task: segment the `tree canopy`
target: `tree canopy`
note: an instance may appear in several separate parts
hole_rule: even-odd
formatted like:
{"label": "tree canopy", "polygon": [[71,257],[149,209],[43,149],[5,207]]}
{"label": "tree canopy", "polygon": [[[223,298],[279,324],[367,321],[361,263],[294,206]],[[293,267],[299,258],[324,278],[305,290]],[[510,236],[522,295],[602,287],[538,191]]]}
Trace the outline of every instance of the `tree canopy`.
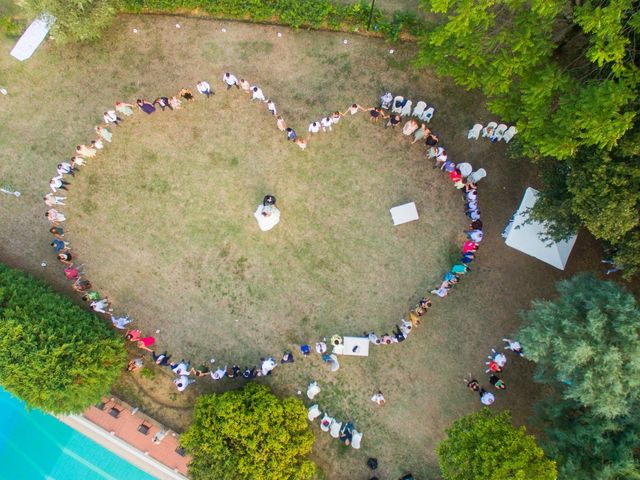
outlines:
{"label": "tree canopy", "polygon": [[193,424],[181,437],[181,443],[193,459],[189,466],[190,477],[194,479],[224,479],[251,478],[257,480],[303,480],[313,478],[316,466],[304,457],[311,451],[314,437],[308,425],[306,408],[298,399],[292,398],[279,399],[271,393],[268,387],[250,382],[243,390],[200,396],[196,402]]}
{"label": "tree canopy", "polygon": [[528,357],[536,363],[535,380],[552,387],[552,392],[536,406],[537,419],[545,429],[546,437],[543,446],[546,452],[557,461],[561,478],[572,479],[618,480],[640,478],[640,466],[637,452],[640,445],[640,419],[637,414],[640,403],[640,377],[637,372],[640,367],[640,310],[634,297],[618,285],[609,281],[601,281],[590,275],[580,275],[558,283],[557,287],[560,297],[551,301],[534,301],[531,309],[523,315],[525,323],[517,335]]}
{"label": "tree canopy", "polygon": [[516,124],[519,133],[515,141],[521,154],[541,162],[545,187],[533,213],[537,218],[555,222],[554,239],[560,239],[574,233],[577,225],[583,224],[598,238],[618,248],[616,258],[628,277],[640,269],[640,246],[628,238],[640,232],[640,166],[638,145],[640,121],[638,117],[640,75],[636,37],[640,31],[640,13],[634,0],[422,0],[426,9],[441,15],[442,21],[420,40],[419,66],[429,65],[468,89],[479,89],[486,95],[490,110],[506,123]]}
{"label": "tree canopy", "polygon": [[455,421],[452,427],[446,430],[447,438],[440,443],[437,450],[443,480],[502,480],[506,479],[519,480],[555,480],[557,476],[556,466],[554,462],[545,457],[543,450],[537,445],[533,436],[526,435],[524,427],[516,428],[512,426],[510,413],[506,410],[494,415],[486,407],[478,412],[470,414]]}
{"label": "tree canopy", "polygon": [[99,401],[122,371],[126,358],[123,340],[100,319],[94,315],[83,310],[64,297],[51,291],[44,283],[18,271],[0,264],[0,383],[5,389],[21,398],[30,406],[54,413],[80,412],[90,405]]}

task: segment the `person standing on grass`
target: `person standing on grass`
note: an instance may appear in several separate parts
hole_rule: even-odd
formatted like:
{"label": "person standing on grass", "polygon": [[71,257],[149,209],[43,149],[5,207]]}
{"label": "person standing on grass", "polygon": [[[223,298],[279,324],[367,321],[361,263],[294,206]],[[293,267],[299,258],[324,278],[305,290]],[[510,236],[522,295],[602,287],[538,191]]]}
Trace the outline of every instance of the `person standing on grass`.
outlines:
{"label": "person standing on grass", "polygon": [[95,132],[104,140],[110,143],[112,142],[112,137],[113,135],[111,131],[104,127],[100,126],[95,126]]}
{"label": "person standing on grass", "polygon": [[395,128],[401,121],[401,116],[397,114],[392,114],[389,118],[389,120],[385,126],[385,128],[390,127]]}
{"label": "person standing on grass", "polygon": [[478,229],[474,230],[469,230],[464,232],[467,236],[468,239],[476,243],[480,243],[483,239],[483,231]]}
{"label": "person standing on grass", "polygon": [[341,119],[343,115],[342,114],[341,112],[337,111],[335,111],[331,117],[331,120],[334,125],[338,123]]}
{"label": "person standing on grass", "polygon": [[246,80],[244,79],[240,79],[239,86],[240,89],[247,94],[251,94],[251,87],[250,83]]}
{"label": "person standing on grass", "polygon": [[319,122],[314,121],[314,122],[311,123],[308,128],[308,132],[311,134],[317,134],[320,130],[321,126]]}
{"label": "person standing on grass", "polygon": [[53,248],[56,254],[62,252],[66,250],[68,246],[68,244],[62,240],[58,238],[55,238],[50,244]]}
{"label": "person standing on grass", "polygon": [[134,105],[128,103],[122,102],[117,102],[116,101],[115,106],[116,111],[121,113],[125,115],[126,116],[130,116],[134,113],[133,112]]}
{"label": "person standing on grass", "polygon": [[46,212],[45,215],[49,220],[51,222],[55,224],[60,223],[66,220],[66,217],[60,212],[53,208],[52,208]]}
{"label": "person standing on grass", "polygon": [[506,386],[505,382],[496,375],[492,374],[489,378],[489,380],[490,384],[494,386],[497,390],[505,390]]}
{"label": "person standing on grass", "polygon": [[277,112],[275,103],[270,99],[268,100],[267,101],[267,108],[270,113],[275,116],[276,114],[277,116]]}
{"label": "person standing on grass", "polygon": [[55,196],[53,193],[49,193],[44,196],[44,201],[45,205],[52,207],[56,205],[65,205],[64,200],[66,200],[66,197]]}
{"label": "person standing on grass", "polygon": [[372,107],[366,110],[369,111],[370,115],[370,121],[377,123],[378,119],[381,117],[384,119],[389,118],[382,112],[381,108],[377,107]]}
{"label": "person standing on grass", "polygon": [[88,147],[85,145],[77,145],[76,150],[76,155],[77,155],[88,158],[93,158],[97,155],[97,150],[93,148]]}
{"label": "person standing on grass", "polygon": [[352,115],[352,116],[359,112],[360,111],[367,111],[366,109],[359,105],[355,103],[353,103],[345,112],[344,114],[348,113]]}
{"label": "person standing on grass", "polygon": [[326,132],[327,130],[331,131],[333,122],[331,118],[331,117],[328,116],[321,119],[320,123],[322,127],[323,132]]}
{"label": "person standing on grass", "polygon": [[169,106],[173,108],[173,110],[177,110],[181,109],[181,103],[182,103],[178,97],[177,96],[173,96],[169,98]]}
{"label": "person standing on grass", "polygon": [[287,128],[286,122],[284,120],[280,115],[277,115],[276,118],[276,122],[277,128],[281,131],[285,131]]}
{"label": "person standing on grass", "polygon": [[480,400],[483,405],[489,406],[493,404],[495,400],[495,396],[490,392],[487,391],[483,388],[481,388],[479,393],[480,395]]}
{"label": "person standing on grass", "polygon": [[298,138],[293,142],[302,150],[306,150],[306,149],[308,145],[308,140],[306,139],[302,139]]}
{"label": "person standing on grass", "polygon": [[265,97],[261,89],[257,86],[253,86],[251,89],[252,95],[252,100],[256,100],[260,101],[265,102]]}
{"label": "person standing on grass", "polygon": [[109,110],[103,113],[103,119],[105,124],[108,124],[112,123],[116,125],[120,125],[119,124],[122,120],[121,118],[117,116],[115,110]]}
{"label": "person standing on grass", "polygon": [[[160,97],[156,98],[153,103],[154,107],[156,105],[158,105],[161,109],[163,112],[167,108],[172,111],[173,109],[170,102],[168,97],[164,96]],[[154,113],[152,112],[146,112],[149,113]]]}
{"label": "person standing on grass", "polygon": [[[106,310],[110,305],[110,303],[107,296],[104,298],[96,301],[92,301],[90,305],[91,309],[96,312],[106,314],[108,310]],[[113,309],[109,309],[110,312]]]}
{"label": "person standing on grass", "polygon": [[174,380],[174,384],[175,384],[177,389],[179,392],[183,392],[190,384],[195,382],[195,380],[191,379],[187,376],[185,374]]}
{"label": "person standing on grass", "polygon": [[213,93],[210,86],[208,82],[204,81],[201,81],[197,83],[196,87],[199,93],[205,95],[208,99]]}
{"label": "person standing on grass", "polygon": [[152,351],[152,357],[157,366],[169,366],[169,360],[171,356],[167,354],[166,350],[165,352],[160,354],[156,354],[155,351]]}
{"label": "person standing on grass", "polygon": [[223,81],[226,85],[228,90],[234,86],[239,90],[240,86],[238,80],[234,75],[229,72],[226,72],[223,76]]}
{"label": "person standing on grass", "polygon": [[287,127],[285,131],[286,131],[287,139],[291,141],[295,141],[297,139],[297,135],[295,131],[292,129],[293,128]]}
{"label": "person standing on grass", "polygon": [[[153,104],[145,100],[140,99],[136,99],[136,103],[139,109],[145,113],[150,114],[155,113],[156,109]],[[160,97],[155,101],[161,101]],[[161,106],[161,108],[163,108],[164,109],[165,108]]]}
{"label": "person standing on grass", "polygon": [[116,328],[120,330],[124,330],[126,326],[127,325],[133,321],[128,317],[127,316],[117,317],[116,317],[112,314],[110,314],[112,323],[112,325]]}
{"label": "person standing on grass", "polygon": [[379,390],[371,397],[371,401],[375,403],[380,406],[384,406],[386,402],[385,398],[380,390]]}
{"label": "person standing on grass", "polygon": [[517,341],[511,339],[505,338],[501,339],[508,344],[505,347],[505,349],[513,351],[513,352],[522,357],[524,357],[524,352],[522,347],[520,343]]}
{"label": "person standing on grass", "polygon": [[478,392],[482,389],[478,381],[473,377],[471,373],[469,373],[463,380],[468,388],[472,391],[474,392]]}
{"label": "person standing on grass", "polygon": [[73,257],[71,253],[72,252],[66,251],[65,252],[61,252],[57,254],[57,256],[58,260],[67,265],[72,265],[72,261]]}
{"label": "person standing on grass", "polygon": [[189,89],[183,88],[179,91],[178,95],[188,101],[194,101],[194,99],[193,92]]}

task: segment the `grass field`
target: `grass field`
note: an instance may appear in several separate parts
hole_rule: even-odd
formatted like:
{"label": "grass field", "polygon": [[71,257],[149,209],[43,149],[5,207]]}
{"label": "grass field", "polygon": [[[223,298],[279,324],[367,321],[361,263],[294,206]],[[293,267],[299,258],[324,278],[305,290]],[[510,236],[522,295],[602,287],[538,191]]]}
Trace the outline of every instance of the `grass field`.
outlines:
{"label": "grass field", "polygon": [[[365,327],[392,326],[441,274],[464,225],[459,198],[443,176],[429,168],[417,146],[408,147],[398,133],[369,125],[365,117],[348,119],[301,152],[278,136],[268,114],[233,91],[219,93],[207,102],[203,99],[179,112],[158,112],[151,118],[136,117],[116,131],[110,151],[79,174],[70,192],[70,236],[95,284],[147,330],[161,329],[157,343],[198,362],[211,357],[242,361],[296,347],[296,343],[335,333],[358,334]],[[278,394],[294,395],[314,378],[323,388],[317,402],[340,419],[351,420],[365,433],[361,451],[346,449],[319,432],[313,455],[327,478],[366,478],[365,458],[375,455],[381,463],[380,478],[395,478],[410,470],[420,478],[437,478],[435,447],[454,418],[478,408],[478,399],[468,393],[460,380],[469,370],[480,376],[486,352],[519,325],[517,314],[533,298],[552,294],[554,280],[595,266],[597,252],[589,239],[581,235],[566,273],[559,272],[504,246],[499,234],[517,205],[524,187],[536,182],[531,166],[507,158],[502,145],[466,141],[466,131],[473,123],[493,120],[481,109],[481,99],[463,92],[428,72],[413,72],[409,60],[414,52],[412,44],[390,45],[367,38],[239,24],[158,17],[121,17],[101,42],[88,46],[44,46],[25,64],[0,56],[0,82],[11,94],[0,99],[0,143],[3,147],[0,181],[22,191],[22,198],[0,197],[0,259],[45,278],[61,290],[68,291],[50,250],[41,200],[56,162],[70,156],[75,145],[89,140],[103,110],[117,99],[154,98],[206,78],[220,91],[220,73],[228,69],[259,83],[267,95],[272,95],[289,124],[301,132],[311,120],[354,101],[371,105],[384,89],[427,100],[438,108],[433,124],[453,160],[466,160],[489,171],[480,193],[486,237],[472,273],[445,301],[437,301],[426,323],[404,344],[373,351],[367,360],[345,359],[339,372],[330,375],[315,356],[276,370],[268,382]],[[173,392],[169,376],[158,372],[154,381],[124,374],[114,391],[179,430],[189,425],[191,404],[198,392],[235,388],[241,384],[203,381],[180,397]],[[505,377],[510,389],[498,398],[495,407],[512,409],[516,423],[526,423],[532,401],[541,393],[530,381],[530,365],[511,359]],[[266,190],[278,196],[283,215],[281,224],[265,235],[257,231],[251,213]],[[399,229],[389,228],[388,207],[406,200],[417,200],[423,220]],[[374,388],[382,388],[389,403],[377,409],[369,400]]]}

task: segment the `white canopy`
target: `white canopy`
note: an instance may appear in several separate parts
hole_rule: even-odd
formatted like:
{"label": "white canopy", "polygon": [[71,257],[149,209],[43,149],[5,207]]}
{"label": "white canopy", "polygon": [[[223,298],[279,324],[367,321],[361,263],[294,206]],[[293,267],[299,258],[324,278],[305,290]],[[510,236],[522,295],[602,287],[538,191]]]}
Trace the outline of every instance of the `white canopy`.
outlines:
{"label": "white canopy", "polygon": [[544,240],[547,230],[546,225],[534,221],[528,222],[530,209],[535,205],[539,194],[538,190],[528,187],[525,192],[522,202],[504,231],[503,236],[507,245],[513,248],[545,262],[563,271],[577,237],[575,234],[566,241],[555,242],[551,240]]}

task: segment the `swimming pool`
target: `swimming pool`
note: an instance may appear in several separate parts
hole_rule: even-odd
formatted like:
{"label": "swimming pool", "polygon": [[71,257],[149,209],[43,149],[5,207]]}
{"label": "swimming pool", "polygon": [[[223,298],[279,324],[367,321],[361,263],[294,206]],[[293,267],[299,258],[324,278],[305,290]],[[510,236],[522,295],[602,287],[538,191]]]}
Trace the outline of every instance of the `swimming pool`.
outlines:
{"label": "swimming pool", "polygon": [[135,467],[103,447],[49,415],[37,410],[27,411],[23,403],[0,388],[0,479],[7,480],[153,480],[153,477]]}

